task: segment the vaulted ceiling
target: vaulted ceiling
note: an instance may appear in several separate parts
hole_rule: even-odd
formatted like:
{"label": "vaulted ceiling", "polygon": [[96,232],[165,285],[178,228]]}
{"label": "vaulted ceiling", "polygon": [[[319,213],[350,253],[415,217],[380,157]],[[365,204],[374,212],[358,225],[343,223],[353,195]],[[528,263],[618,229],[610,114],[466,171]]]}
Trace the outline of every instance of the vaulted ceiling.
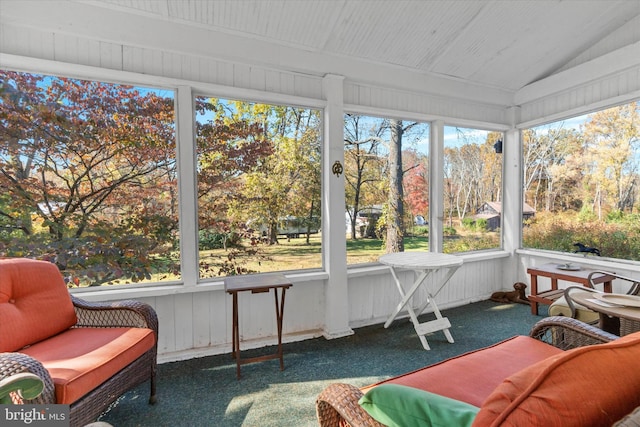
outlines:
{"label": "vaulted ceiling", "polygon": [[[103,4],[160,19],[198,26],[335,57],[355,58],[375,64],[384,64],[514,91],[589,58],[584,54],[631,21],[639,25],[640,2],[632,0],[579,1],[501,1],[341,0],[108,0]],[[640,29],[633,40],[611,40],[602,48],[611,49],[640,40]]]}
{"label": "vaulted ceiling", "polygon": [[[126,38],[129,43],[164,43],[166,49],[190,50],[197,54],[212,54],[225,59],[288,69],[298,72],[322,75],[329,73],[348,75],[351,69],[375,79],[379,70],[396,70],[401,80],[404,72],[454,81],[474,87],[488,88],[512,95],[527,85],[629,46],[637,53],[640,42],[640,0],[455,0],[443,1],[409,0],[78,0],[69,2],[47,1],[49,10],[33,25],[46,25],[46,17],[56,20],[57,31],[104,31],[96,37]],[[27,12],[32,1],[10,2],[3,0],[0,5],[0,14],[16,15]],[[38,7],[30,9],[36,17]],[[113,31],[109,37],[106,27]]]}

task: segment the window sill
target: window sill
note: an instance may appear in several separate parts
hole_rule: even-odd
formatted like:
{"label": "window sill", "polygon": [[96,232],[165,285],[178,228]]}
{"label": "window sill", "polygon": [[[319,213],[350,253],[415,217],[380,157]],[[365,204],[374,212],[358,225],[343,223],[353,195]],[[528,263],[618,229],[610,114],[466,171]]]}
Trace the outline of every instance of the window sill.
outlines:
{"label": "window sill", "polygon": [[515,250],[518,255],[542,258],[547,258],[552,261],[578,262],[582,264],[586,264],[591,267],[598,269],[610,270],[615,271],[623,268],[631,272],[636,272],[640,273],[640,262],[628,260],[602,257],[592,256],[586,256],[579,254],[539,249],[532,249],[524,248]]}
{"label": "window sill", "polygon": [[[80,298],[90,301],[97,302],[101,301],[143,298],[151,298],[161,296],[180,294],[187,294],[201,292],[224,291],[224,284],[222,278],[217,278],[214,280],[199,283],[191,286],[175,282],[164,284],[140,285],[123,285],[107,286],[92,288],[84,288],[72,289],[71,293]],[[329,276],[325,271],[302,272],[284,272],[285,276],[291,279],[295,284],[327,280]]]}
{"label": "window sill", "polygon": [[[465,263],[471,263],[497,259],[498,258],[507,258],[510,254],[503,250],[484,250],[486,251],[469,252],[453,254],[462,258]],[[357,265],[349,266],[347,276],[351,278],[375,275],[380,274],[380,272],[388,269],[388,267],[378,263],[369,263]]]}
{"label": "window sill", "polygon": [[[72,293],[83,299],[96,302],[101,301],[143,298],[150,298],[169,295],[186,294],[202,292],[224,291],[223,279],[216,279],[190,286],[175,282],[166,284],[144,285],[121,285],[92,288],[71,289]],[[351,278],[380,275],[389,268],[376,262],[347,267],[347,277]],[[502,250],[483,251],[462,253],[456,255],[463,258],[465,263],[471,263],[508,257],[509,253]],[[329,275],[326,271],[298,272],[284,272],[286,277],[290,278],[295,284],[323,281],[329,279]]]}

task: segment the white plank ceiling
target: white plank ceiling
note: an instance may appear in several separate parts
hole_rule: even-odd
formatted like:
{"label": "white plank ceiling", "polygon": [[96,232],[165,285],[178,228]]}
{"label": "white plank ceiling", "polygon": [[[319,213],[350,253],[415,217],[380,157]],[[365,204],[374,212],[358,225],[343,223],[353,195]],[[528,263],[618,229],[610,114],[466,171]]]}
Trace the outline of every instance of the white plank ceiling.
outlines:
{"label": "white plank ceiling", "polygon": [[637,66],[640,61],[640,0],[220,0],[0,0],[0,24],[15,28],[30,28],[51,34],[76,36],[123,45],[187,55],[317,76],[336,74],[362,82],[369,82],[410,91],[419,90],[473,100],[491,99],[498,104],[527,101],[541,94],[539,81],[553,75],[560,88],[547,85],[552,91],[587,82],[598,75],[619,73]]}
{"label": "white plank ceiling", "polygon": [[[596,45],[608,52],[640,41],[640,0],[522,0],[518,1],[482,0],[465,1],[379,0],[106,0],[78,2],[106,7],[167,21],[196,26],[338,58],[356,59],[373,64],[383,64],[418,72],[447,77],[483,86],[514,92],[529,84],[587,60],[597,53]],[[619,32],[624,26],[632,26],[635,30]]]}

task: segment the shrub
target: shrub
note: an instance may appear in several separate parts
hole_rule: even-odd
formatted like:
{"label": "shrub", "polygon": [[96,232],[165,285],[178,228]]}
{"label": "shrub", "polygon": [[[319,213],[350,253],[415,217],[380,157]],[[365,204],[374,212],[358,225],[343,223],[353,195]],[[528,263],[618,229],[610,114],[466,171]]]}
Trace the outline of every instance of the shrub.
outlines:
{"label": "shrub", "polygon": [[474,229],[475,225],[475,223],[474,219],[470,218],[463,218],[461,222],[463,227],[470,230]]}
{"label": "shrub", "polygon": [[427,226],[416,226],[412,228],[414,235],[427,236],[429,235],[429,227]]}
{"label": "shrub", "polygon": [[480,218],[475,221],[475,229],[478,231],[486,231],[488,228],[488,223],[487,219],[483,218]]}
{"label": "shrub", "polygon": [[574,244],[579,242],[591,247],[595,247],[599,249],[603,257],[640,261],[640,237],[638,221],[625,221],[610,223],[595,220],[591,221],[581,221],[582,213],[576,215],[545,213],[537,215],[535,220],[531,222],[530,226],[523,230],[523,243],[525,247],[568,252],[575,252],[576,248]]}
{"label": "shrub", "polygon": [[219,249],[238,246],[241,239],[238,233],[232,231],[227,233],[219,232],[212,230],[199,230],[199,250],[208,250]]}
{"label": "shrub", "polygon": [[455,253],[473,251],[498,248],[500,245],[499,233],[486,233],[479,236],[466,236],[462,238],[450,239],[446,239],[444,242],[444,253]]}
{"label": "shrub", "polygon": [[67,237],[60,240],[50,240],[48,235],[40,234],[18,238],[14,236],[9,244],[0,240],[0,256],[15,257],[25,257],[49,261],[57,265],[69,287],[82,286],[99,286],[103,284],[114,284],[124,282],[139,282],[151,279],[151,275],[161,273],[179,275],[179,260],[169,251],[147,236],[109,232],[105,230],[100,233],[94,233],[81,238]]}

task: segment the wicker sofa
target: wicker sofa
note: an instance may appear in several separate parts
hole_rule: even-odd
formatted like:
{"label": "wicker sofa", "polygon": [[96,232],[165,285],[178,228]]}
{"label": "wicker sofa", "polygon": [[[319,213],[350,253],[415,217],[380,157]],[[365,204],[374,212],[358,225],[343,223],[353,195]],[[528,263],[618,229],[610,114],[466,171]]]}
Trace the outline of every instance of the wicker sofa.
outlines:
{"label": "wicker sofa", "polygon": [[336,383],[329,385],[316,399],[317,418],[321,426],[377,427],[386,425],[511,426],[624,426],[640,426],[640,370],[636,367],[640,356],[640,332],[620,338],[577,320],[565,317],[548,317],[538,322],[527,336],[514,337],[492,346],[464,354],[424,368],[360,389],[348,384]]}
{"label": "wicker sofa", "polygon": [[23,400],[18,394],[12,393],[13,403],[48,404],[68,404],[70,408],[70,426],[80,426],[95,421],[106,408],[126,391],[146,381],[150,381],[150,403],[155,403],[155,384],[157,357],[158,318],[155,312],[149,305],[134,301],[124,301],[113,303],[89,303],[70,294],[57,267],[49,262],[18,258],[0,260],[0,380],[22,373],[33,373],[44,381],[44,391],[34,400]]}

